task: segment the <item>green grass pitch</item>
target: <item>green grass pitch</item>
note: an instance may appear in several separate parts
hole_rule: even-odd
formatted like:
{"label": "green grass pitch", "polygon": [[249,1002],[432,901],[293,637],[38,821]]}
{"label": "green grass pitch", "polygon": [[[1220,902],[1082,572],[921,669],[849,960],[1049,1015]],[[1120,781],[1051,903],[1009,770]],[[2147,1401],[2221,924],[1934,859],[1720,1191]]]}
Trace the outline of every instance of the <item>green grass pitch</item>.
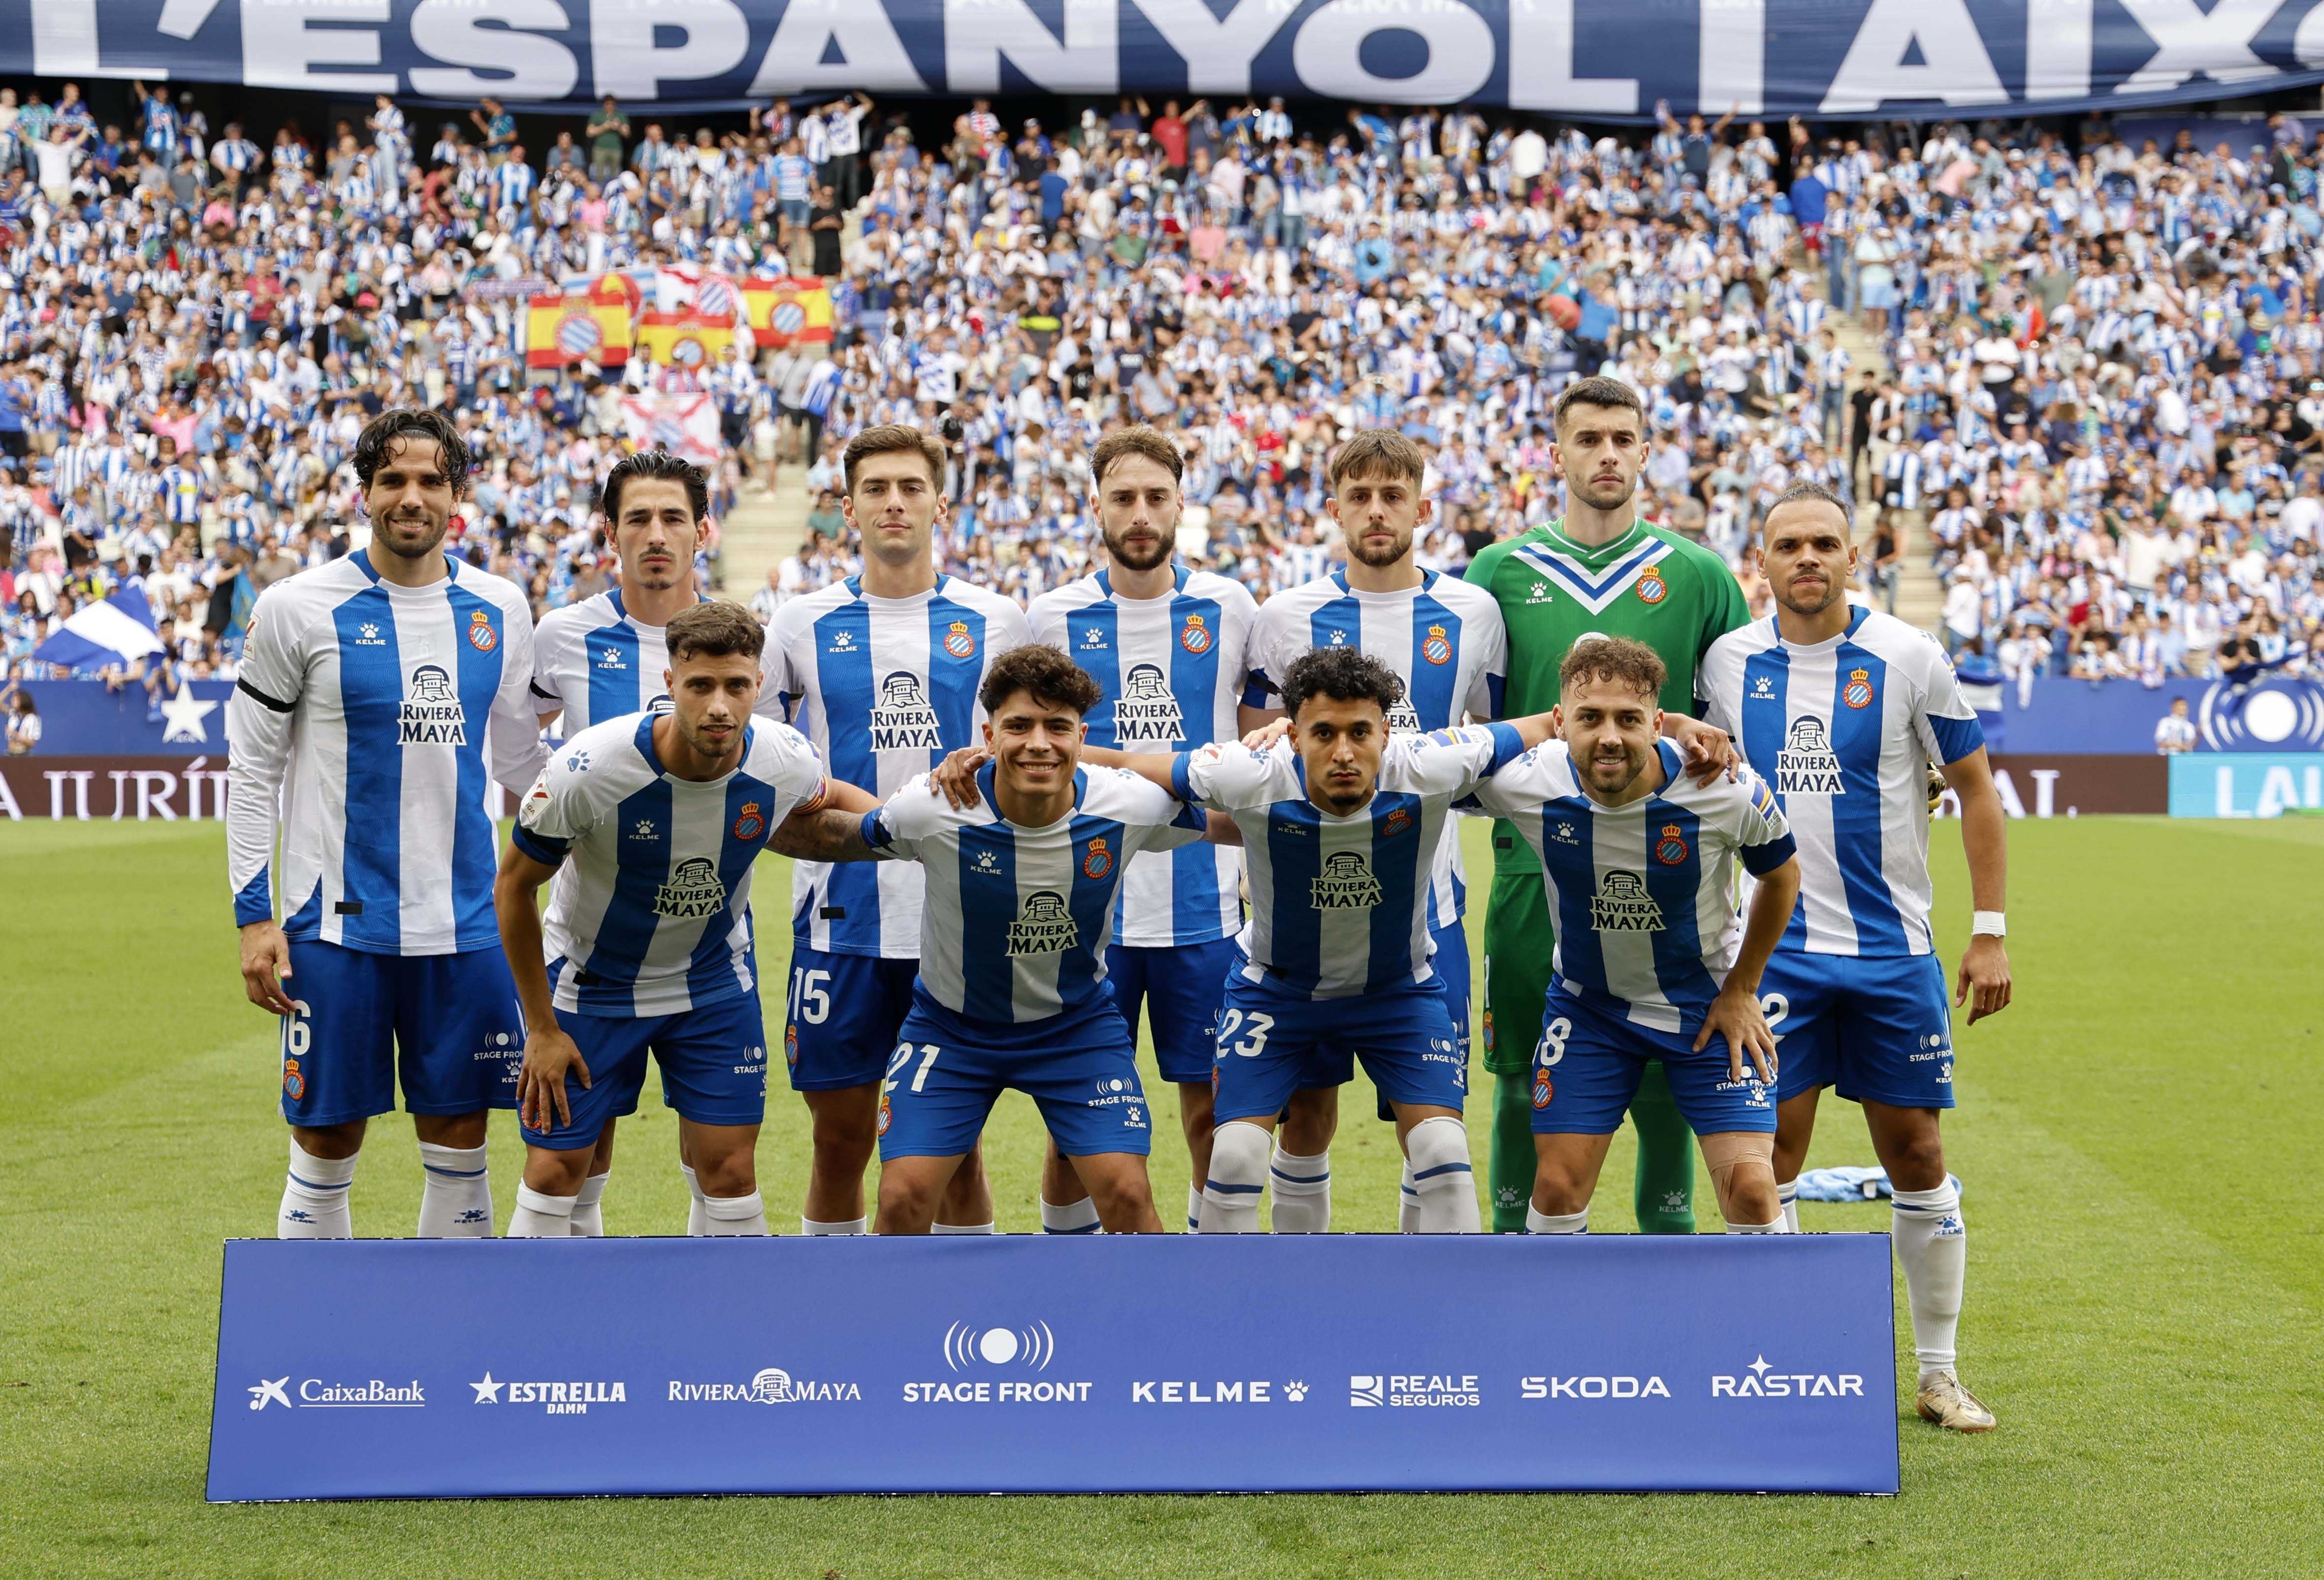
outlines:
{"label": "green grass pitch", "polygon": [[[222,1239],[269,1234],[283,1168],[274,1024],[242,1002],[225,892],[220,826],[0,824],[0,1575],[1803,1575],[2324,1574],[2324,1238],[2315,1209],[2324,1090],[2324,824],[2087,819],[2013,825],[2011,912],[2016,1006],[1960,1036],[1950,1163],[1966,1182],[1971,1275],[1961,1345],[1966,1376],[2000,1414],[1995,1435],[1959,1440],[1919,1424],[1902,1389],[1904,1496],[1891,1500],[1659,1496],[640,1500],[206,1507],[202,1499]],[[648,1086],[647,1111],[624,1125],[605,1217],[613,1233],[679,1228],[686,1197],[673,1162],[674,1123]],[[1352,1104],[1333,1170],[1342,1225],[1389,1226],[1397,1170],[1390,1136],[1356,1113]],[[359,1233],[409,1234],[420,1180],[406,1121],[378,1123],[354,1200]],[[1033,1231],[1039,1131],[1029,1103],[1008,1098],[988,1141],[1002,1230]],[[771,1219],[793,1224],[803,1183],[804,1110],[778,1090],[759,1157]],[[1956,824],[1937,835],[1942,938],[1958,947],[1967,898]],[[1854,1110],[1830,1103],[1814,1162],[1870,1161]],[[1166,1223],[1184,1200],[1185,1157],[1158,1113],[1154,1178]],[[499,1116],[493,1136],[496,1204],[505,1221],[520,1153],[512,1119]],[[1602,1230],[1628,1229],[1628,1152],[1618,1149],[1597,1213]],[[1886,1227],[1885,1208],[1808,1206],[1808,1228]],[[785,943],[773,929],[764,963],[770,1025],[779,1023]]]}

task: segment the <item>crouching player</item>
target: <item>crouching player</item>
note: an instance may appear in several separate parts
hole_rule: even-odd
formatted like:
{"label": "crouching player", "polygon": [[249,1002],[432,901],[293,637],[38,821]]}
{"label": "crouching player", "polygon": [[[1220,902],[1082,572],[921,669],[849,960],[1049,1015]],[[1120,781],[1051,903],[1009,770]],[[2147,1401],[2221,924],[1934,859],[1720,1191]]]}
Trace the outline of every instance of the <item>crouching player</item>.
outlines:
{"label": "crouching player", "polygon": [[[754,1149],[765,1104],[766,1051],[747,901],[755,857],[790,815],[832,806],[861,814],[879,804],[868,792],[825,780],[812,745],[788,726],[752,716],[759,693],[763,631],[749,612],[728,603],[699,603],[671,616],[666,628],[669,708],[595,724],[568,740],[522,802],[495,889],[495,906],[527,1025],[518,1099],[528,1154],[511,1236],[565,1237],[601,1132],[612,1116],[633,1111],[651,1049],[702,1190],[710,1235],[765,1234],[768,1228],[755,1178]],[[555,876],[545,933],[535,892]]]}
{"label": "crouching player", "polygon": [[[1575,644],[1561,665],[1555,741],[1479,784],[1475,804],[1513,823],[1538,856],[1558,943],[1533,1071],[1532,1104],[1537,1162],[1528,1232],[1582,1234],[1600,1169],[1649,1059],[1661,1059],[1679,1109],[1695,1132],[1730,1232],[1785,1233],[1772,1167],[1775,1047],[1757,995],[1761,975],[1788,919],[1801,881],[1790,831],[1766,785],[1750,774],[1701,784],[1685,778],[1678,748],[1660,739],[1664,663],[1650,647],[1628,638],[1600,638]],[[1757,878],[1747,925],[1739,927],[1733,898],[1737,858]]]}
{"label": "crouching player", "polygon": [[1208,820],[1168,792],[1132,774],[1084,769],[1084,716],[1101,698],[1100,685],[1056,648],[1028,644],[995,660],[981,688],[989,756],[951,799],[926,774],[908,783],[874,813],[853,818],[829,811],[812,820],[814,860],[916,860],[927,873],[918,982],[881,1087],[879,1128],[882,1163],[874,1233],[928,1234],[939,1197],[977,1140],[999,1093],[1010,1086],[1033,1097],[1057,1148],[1084,1183],[1105,1232],[1161,1232],[1146,1164],[1152,1134],[1130,1033],[1103,983],[1116,896],[1131,856],[1201,839]]}

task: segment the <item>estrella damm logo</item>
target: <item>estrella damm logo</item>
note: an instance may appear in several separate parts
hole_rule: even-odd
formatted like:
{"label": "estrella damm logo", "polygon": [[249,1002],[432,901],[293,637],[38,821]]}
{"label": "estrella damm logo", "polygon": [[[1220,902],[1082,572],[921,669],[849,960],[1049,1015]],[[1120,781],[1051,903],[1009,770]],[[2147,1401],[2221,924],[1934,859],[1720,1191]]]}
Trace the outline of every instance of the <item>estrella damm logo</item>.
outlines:
{"label": "estrella damm logo", "polygon": [[1857,668],[1851,671],[1849,679],[1842,692],[1842,702],[1851,709],[1861,709],[1870,705],[1876,695],[1868,669]]}
{"label": "estrella damm logo", "polygon": [[1656,860],[1665,864],[1675,865],[1683,864],[1688,858],[1690,852],[1680,826],[1675,824],[1663,826],[1660,838],[1655,847]]}
{"label": "estrella damm logo", "polygon": [[471,623],[467,631],[467,640],[477,651],[489,653],[497,647],[497,633],[486,611],[479,609],[471,612]]}
{"label": "estrella damm logo", "polygon": [[1532,1085],[1532,1105],[1537,1110],[1544,1110],[1550,1106],[1554,1097],[1554,1084],[1548,1070],[1536,1070]]}
{"label": "estrella damm logo", "polygon": [[1094,836],[1089,842],[1083,864],[1084,873],[1092,880],[1102,879],[1111,872],[1114,864],[1114,859],[1104,836]]}
{"label": "estrella damm logo", "polygon": [[756,841],[765,830],[766,824],[759,804],[754,800],[745,802],[741,808],[733,827],[733,838],[747,843]]}
{"label": "estrella damm logo", "polygon": [[1657,605],[1665,600],[1668,593],[1668,589],[1656,567],[1649,566],[1640,572],[1637,585],[1637,593],[1641,601],[1649,605]]}
{"label": "estrella damm logo", "polygon": [[1178,641],[1189,653],[1199,655],[1208,651],[1213,645],[1213,638],[1203,616],[1198,614],[1189,614]]}
{"label": "estrella damm logo", "polygon": [[965,622],[954,621],[950,624],[943,645],[945,651],[955,658],[965,659],[973,657],[976,651],[975,640]]}
{"label": "estrella damm logo", "polygon": [[295,1103],[302,1099],[304,1091],[304,1080],[299,1061],[294,1056],[284,1059],[283,1089],[286,1096]]}
{"label": "estrella damm logo", "polygon": [[1439,624],[1429,627],[1421,647],[1422,657],[1431,664],[1441,666],[1450,661],[1452,655],[1452,647],[1444,627]]}

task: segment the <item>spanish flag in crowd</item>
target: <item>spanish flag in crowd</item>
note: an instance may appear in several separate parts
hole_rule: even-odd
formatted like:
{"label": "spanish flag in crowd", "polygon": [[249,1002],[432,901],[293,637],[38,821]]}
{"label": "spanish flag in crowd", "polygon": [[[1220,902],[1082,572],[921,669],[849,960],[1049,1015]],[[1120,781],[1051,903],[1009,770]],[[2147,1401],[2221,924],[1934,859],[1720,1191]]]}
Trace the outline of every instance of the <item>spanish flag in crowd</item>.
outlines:
{"label": "spanish flag in crowd", "polygon": [[639,318],[635,343],[641,350],[650,353],[657,365],[706,369],[715,365],[736,337],[736,328],[731,318],[720,318],[696,311],[646,312]]}
{"label": "spanish flag in crowd", "polygon": [[772,279],[752,277],[742,281],[742,293],[747,319],[755,343],[761,348],[779,348],[796,342],[827,344],[832,338],[833,309],[827,282],[817,276],[788,276]]}
{"label": "spanish flag in crowd", "polygon": [[526,359],[528,367],[554,370],[588,361],[601,367],[619,367],[626,362],[632,337],[632,299],[627,282],[612,274],[588,282],[570,282],[561,294],[533,296],[528,303]]}

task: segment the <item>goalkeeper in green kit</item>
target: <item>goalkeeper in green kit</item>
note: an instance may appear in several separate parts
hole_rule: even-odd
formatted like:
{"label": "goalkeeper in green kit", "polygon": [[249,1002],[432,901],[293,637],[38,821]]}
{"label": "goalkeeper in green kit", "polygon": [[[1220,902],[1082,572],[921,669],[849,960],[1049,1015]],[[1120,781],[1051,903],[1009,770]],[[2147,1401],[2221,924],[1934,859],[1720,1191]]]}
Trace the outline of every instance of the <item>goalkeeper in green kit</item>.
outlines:
{"label": "goalkeeper in green kit", "polygon": [[[1553,409],[1554,448],[1568,492],[1564,518],[1485,549],[1471,564],[1465,578],[1493,594],[1507,626],[1508,671],[1503,717],[1549,710],[1558,702],[1560,664],[1575,641],[1591,634],[1633,638],[1652,646],[1668,668],[1660,704],[1666,716],[1692,715],[1697,663],[1717,638],[1749,622],[1748,605],[1733,574],[1717,554],[1677,534],[1637,520],[1633,494],[1646,455],[1646,415],[1639,395],[1617,380],[1595,376],[1569,386]],[[1523,1234],[1536,1172],[1529,1075],[1552,972],[1554,928],[1536,857],[1508,823],[1495,823],[1494,873],[1484,933],[1483,1028],[1486,1067],[1495,1077],[1489,1183],[1494,1232]],[[1692,1233],[1693,1141],[1657,1062],[1649,1064],[1630,1111],[1639,1144],[1635,1207],[1642,1232]]]}

